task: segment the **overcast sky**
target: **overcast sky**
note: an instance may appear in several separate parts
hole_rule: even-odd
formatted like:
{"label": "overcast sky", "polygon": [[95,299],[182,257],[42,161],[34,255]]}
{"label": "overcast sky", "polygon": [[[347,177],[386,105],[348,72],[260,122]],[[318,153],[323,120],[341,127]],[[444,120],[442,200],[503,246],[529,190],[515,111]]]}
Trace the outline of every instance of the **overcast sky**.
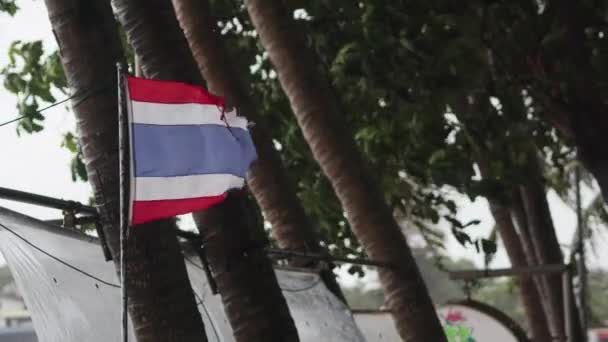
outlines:
{"label": "overcast sky", "polygon": [[[89,185],[82,182],[76,183],[72,182],[68,166],[71,155],[68,151],[60,147],[62,136],[75,127],[74,119],[64,106],[59,106],[45,112],[45,129],[40,133],[32,135],[24,134],[20,137],[16,135],[15,124],[0,127],[0,148],[3,160],[0,167],[0,187],[7,187],[77,201],[86,201],[90,193]],[[22,8],[13,19],[5,14],[0,14],[0,68],[8,62],[7,53],[10,43],[15,40],[43,40],[46,51],[52,51],[56,46],[42,1],[19,1]],[[478,237],[487,236],[494,224],[485,201],[481,200],[471,204],[466,198],[458,198],[461,209],[458,217],[464,221],[475,219],[483,220],[480,225],[469,230],[471,234]],[[553,216],[560,242],[566,245],[570,243],[576,221],[574,213],[554,195],[550,193],[549,198]],[[42,219],[59,218],[58,211],[0,200],[0,205]],[[467,258],[475,261],[481,267],[483,258],[471,248],[462,248],[448,233],[447,253],[454,258]],[[15,96],[0,88],[0,123],[16,117]],[[508,267],[508,261],[504,252],[501,248],[492,266],[497,267]],[[600,265],[605,269],[608,265],[608,252],[602,258],[592,257],[591,263],[594,267]]]}

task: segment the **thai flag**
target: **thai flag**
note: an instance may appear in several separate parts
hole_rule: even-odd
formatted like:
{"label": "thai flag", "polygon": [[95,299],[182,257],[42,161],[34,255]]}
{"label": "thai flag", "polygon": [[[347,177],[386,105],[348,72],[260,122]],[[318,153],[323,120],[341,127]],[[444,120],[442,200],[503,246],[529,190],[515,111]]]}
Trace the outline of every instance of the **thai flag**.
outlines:
{"label": "thai flag", "polygon": [[208,208],[224,200],[228,190],[242,188],[245,182],[245,176],[251,164],[256,158],[256,152],[248,129],[247,120],[237,116],[235,111],[224,113],[224,99],[209,93],[203,88],[183,83],[162,81],[128,77],[128,104],[131,162],[131,177],[130,192],[131,204],[130,223],[135,225]]}

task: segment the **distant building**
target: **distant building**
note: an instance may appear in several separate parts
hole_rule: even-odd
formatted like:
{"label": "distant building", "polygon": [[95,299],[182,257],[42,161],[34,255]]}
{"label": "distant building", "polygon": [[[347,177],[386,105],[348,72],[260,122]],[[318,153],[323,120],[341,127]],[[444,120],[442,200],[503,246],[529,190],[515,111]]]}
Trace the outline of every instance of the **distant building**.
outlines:
{"label": "distant building", "polygon": [[31,320],[31,317],[28,311],[23,298],[18,291],[15,283],[11,282],[0,289],[0,341],[5,342],[38,342]]}
{"label": "distant building", "polygon": [[30,324],[26,324],[18,327],[0,328],[0,341],[5,342],[38,342],[35,332],[33,328]]}
{"label": "distant building", "polygon": [[14,282],[11,282],[0,289],[0,327],[11,327],[20,326],[24,324],[31,325],[31,317],[28,311],[23,298],[19,293]]}

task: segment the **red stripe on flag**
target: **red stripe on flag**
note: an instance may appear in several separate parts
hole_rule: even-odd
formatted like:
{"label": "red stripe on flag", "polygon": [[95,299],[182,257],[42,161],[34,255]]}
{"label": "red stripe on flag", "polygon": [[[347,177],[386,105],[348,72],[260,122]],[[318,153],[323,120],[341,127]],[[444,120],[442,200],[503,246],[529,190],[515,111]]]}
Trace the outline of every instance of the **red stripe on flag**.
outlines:
{"label": "red stripe on flag", "polygon": [[133,206],[133,225],[137,225],[156,220],[173,217],[177,215],[186,214],[195,211],[207,209],[221,202],[228,196],[225,192],[224,194],[216,196],[194,198],[173,200],[134,201]]}
{"label": "red stripe on flag", "polygon": [[212,94],[203,88],[182,82],[166,81],[147,79],[130,76],[128,77],[129,95],[133,101],[173,104],[197,103],[204,104],[214,104],[223,107],[225,102],[223,98]]}

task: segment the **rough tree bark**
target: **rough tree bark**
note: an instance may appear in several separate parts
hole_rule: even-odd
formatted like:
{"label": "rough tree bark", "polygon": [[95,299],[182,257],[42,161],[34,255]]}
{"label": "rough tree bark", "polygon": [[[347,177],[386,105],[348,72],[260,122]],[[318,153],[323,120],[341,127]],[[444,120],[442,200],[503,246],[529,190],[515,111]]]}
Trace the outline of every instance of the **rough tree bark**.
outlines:
{"label": "rough tree bark", "polygon": [[[246,199],[240,194],[231,193],[225,202],[205,211],[195,213],[194,218],[207,246],[207,255],[229,320],[236,340],[240,342],[271,341],[298,341],[297,331],[276,279],[271,262],[264,253],[260,239],[262,228],[255,225],[247,214]],[[125,28],[129,40],[141,62],[141,67],[145,76],[154,79],[182,81],[202,85],[203,81],[188,46],[184,36],[179,27],[171,2],[167,0],[113,0],[120,21]]]}
{"label": "rough tree bark", "polygon": [[[540,342],[549,342],[553,341],[549,327],[545,311],[543,308],[542,299],[534,281],[531,277],[523,277],[519,279],[520,291],[522,302],[532,335],[532,340]],[[509,209],[504,207],[490,199],[490,208],[494,218],[498,226],[499,233],[513,267],[523,267],[528,266],[525,255],[520,243],[519,238],[513,224]]]}
{"label": "rough tree bark", "polygon": [[345,211],[353,230],[371,258],[387,263],[392,266],[377,269],[385,292],[387,304],[395,320],[399,334],[406,341],[427,341],[440,342],[446,339],[427,290],[405,238],[390,209],[385,203],[382,191],[369,172],[352,136],[339,117],[340,112],[335,101],[331,96],[329,83],[316,70],[314,56],[306,47],[302,36],[292,28],[291,16],[280,1],[247,0],[246,4],[250,15],[265,48],[278,73],[279,79],[289,99],[295,115],[314,156],[329,179]]}
{"label": "rough tree bark", "polygon": [[532,239],[528,222],[526,211],[524,205],[521,191],[519,186],[516,186],[511,192],[511,204],[510,202],[511,210],[511,214],[516,226],[525,255],[529,265],[539,265],[538,256],[532,243]]}
{"label": "rough tree bark", "polygon": [[[533,266],[541,265],[535,248],[532,243],[532,239],[528,222],[527,214],[525,210],[520,186],[516,185],[512,191],[511,191],[510,204],[511,215],[517,231],[521,245],[527,261],[528,265]],[[550,303],[548,299],[547,282],[540,277],[533,277],[533,280],[536,286],[537,291],[541,297],[541,301],[547,320],[551,317],[551,310]]]}
{"label": "rough tree bark", "polygon": [[[72,104],[76,116],[80,142],[87,170],[110,249],[117,267],[119,258],[119,213],[118,134],[116,76],[116,62],[124,59],[113,15],[109,2],[104,0],[47,0],[46,4],[52,26],[60,47],[61,57],[70,88],[76,96]],[[174,222],[166,220],[145,225],[131,231],[128,253],[128,270],[129,312],[138,340],[147,342],[164,341],[206,341],[202,320],[196,306],[174,229]]]}
{"label": "rough tree bark", "polygon": [[[256,107],[243,84],[220,39],[218,28],[211,15],[209,0],[173,0],[178,20],[184,32],[194,57],[206,81],[210,91],[224,97],[255,125],[252,129],[252,136],[258,152],[258,160],[248,175],[248,185],[272,227],[272,233],[281,248],[303,252],[310,252],[321,254],[327,252],[320,246],[318,238],[306,213],[300,202],[283,166],[281,159],[272,142],[266,125],[256,111]],[[331,269],[325,268],[320,273],[326,285],[335,295],[344,300],[342,292]],[[294,266],[314,266],[309,259],[291,259],[290,264]]]}
{"label": "rough tree bark", "polygon": [[[532,243],[538,260],[540,265],[549,264],[564,264],[563,257],[556,234],[547,200],[543,177],[537,157],[535,153],[531,152],[528,159],[526,169],[527,176],[520,188]],[[560,274],[542,277],[548,303],[549,313],[549,321],[551,325],[551,329],[554,335],[564,336],[564,320],[562,285]]]}
{"label": "rough tree bark", "polygon": [[[515,228],[509,206],[499,199],[489,195],[487,199],[489,203],[490,210],[496,223],[499,235],[503,243],[510,261],[513,267],[525,267],[530,265],[519,235]],[[520,293],[523,306],[532,334],[532,340],[539,342],[549,342],[553,341],[541,295],[533,277],[522,277],[517,279],[520,287]],[[484,179],[489,179],[493,178],[486,160],[479,160],[479,166],[481,174]]]}
{"label": "rough tree bark", "polygon": [[[527,174],[532,175],[520,188],[522,206],[526,216],[532,248],[536,251],[538,265],[564,263],[563,257],[557,258],[562,252],[556,237],[546,195],[543,177],[537,159],[533,159],[536,165],[530,165],[530,170]],[[563,294],[560,275],[548,277],[539,277],[537,287],[542,288],[545,308],[554,335],[565,334],[564,327]],[[571,323],[574,334],[571,341],[583,341],[585,334],[578,319],[573,319]],[[572,305],[571,317],[578,317],[577,307]],[[573,296],[571,292],[569,300],[573,301]],[[540,244],[543,248],[536,248]]]}

